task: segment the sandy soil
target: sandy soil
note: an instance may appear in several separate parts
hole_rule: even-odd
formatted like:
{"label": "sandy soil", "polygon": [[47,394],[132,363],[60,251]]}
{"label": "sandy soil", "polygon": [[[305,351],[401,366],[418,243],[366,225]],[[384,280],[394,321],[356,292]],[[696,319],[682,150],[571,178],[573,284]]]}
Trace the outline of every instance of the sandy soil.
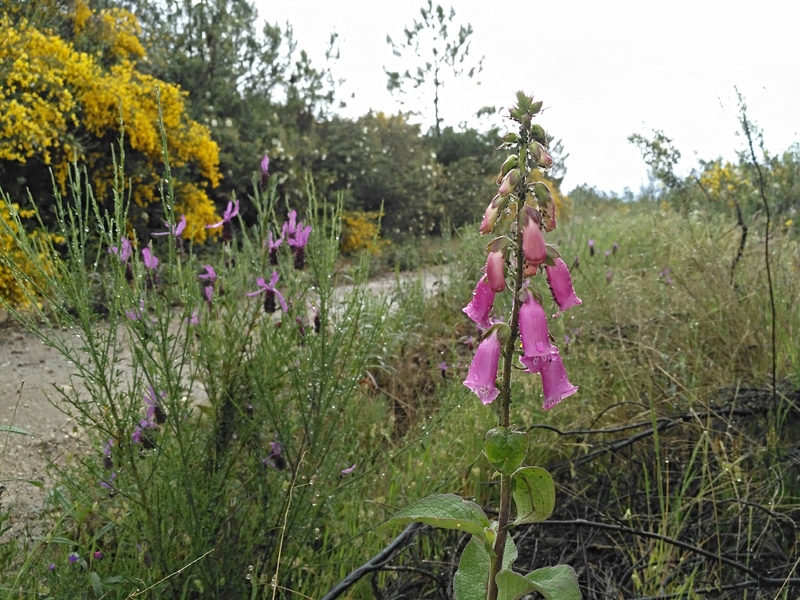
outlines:
{"label": "sandy soil", "polygon": [[[59,396],[56,386],[70,385],[70,374],[68,362],[56,351],[43,345],[38,339],[8,319],[4,311],[0,310],[0,425],[19,427],[31,435],[0,432],[0,484],[6,488],[0,501],[4,510],[10,512],[11,535],[17,535],[27,527],[38,528],[43,511],[46,497],[52,487],[52,481],[48,475],[48,464],[65,461],[71,453],[86,451],[87,446],[79,429],[57,406]],[[39,482],[43,487],[37,487],[29,482]]]}

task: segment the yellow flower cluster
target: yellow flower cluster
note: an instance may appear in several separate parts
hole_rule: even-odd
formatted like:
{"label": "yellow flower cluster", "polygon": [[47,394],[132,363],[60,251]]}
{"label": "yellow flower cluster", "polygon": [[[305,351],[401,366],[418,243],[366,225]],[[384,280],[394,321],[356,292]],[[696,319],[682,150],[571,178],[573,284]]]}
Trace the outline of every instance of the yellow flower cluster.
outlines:
{"label": "yellow flower cluster", "polygon": [[[27,303],[26,299],[28,295],[34,295],[33,284],[42,268],[47,269],[50,262],[45,255],[40,255],[37,260],[38,268],[31,264],[27,259],[25,254],[19,247],[15,241],[15,236],[20,233],[15,222],[11,216],[10,207],[0,198],[0,218],[3,222],[0,226],[0,254],[4,258],[0,263],[0,297],[13,305],[24,307]],[[4,265],[6,261],[12,263],[25,274],[30,281],[27,292],[21,287],[10,269]],[[33,211],[24,211],[19,211],[20,218],[29,218],[33,216]],[[36,233],[28,234],[32,238],[38,237]],[[12,205],[14,209],[18,211],[18,205]]]}
{"label": "yellow flower cluster", "polygon": [[380,230],[379,220],[381,216],[379,212],[347,211],[342,214],[342,223],[343,227],[340,246],[342,254],[350,254],[362,250],[366,250],[373,254],[379,252],[381,247],[389,243],[389,240],[379,240]]}
{"label": "yellow flower cluster", "polygon": [[753,189],[749,182],[741,173],[738,167],[727,161],[723,164],[721,160],[716,160],[706,165],[699,178],[699,182],[708,195],[714,200],[725,199],[729,205],[733,206],[733,196],[743,193],[748,194]]}
{"label": "yellow flower cluster", "polygon": [[[141,207],[160,200],[158,193],[162,160],[162,139],[158,123],[159,101],[176,187],[184,192],[176,201],[176,210],[187,217],[187,236],[197,243],[207,239],[205,225],[220,220],[204,188],[217,186],[220,179],[217,146],[206,127],[188,118],[185,105],[186,95],[180,88],[137,71],[133,59],[145,54],[138,39],[139,23],[127,10],[111,9],[93,13],[83,0],[78,0],[73,18],[74,28],[79,34],[98,27],[100,43],[109,49],[100,53],[106,62],[112,57],[116,62],[107,68],[91,54],[76,51],[73,45],[54,35],[32,27],[24,19],[15,25],[7,15],[0,16],[0,65],[8,65],[0,71],[0,114],[5,115],[0,124],[0,160],[24,163],[37,159],[52,167],[58,184],[65,191],[70,163],[77,160],[86,164],[98,199],[102,201],[109,197],[113,171],[110,160],[111,148],[120,132],[120,116],[124,124],[126,140],[126,177],[132,182],[134,202]],[[183,178],[182,173],[195,172],[194,178]]]}

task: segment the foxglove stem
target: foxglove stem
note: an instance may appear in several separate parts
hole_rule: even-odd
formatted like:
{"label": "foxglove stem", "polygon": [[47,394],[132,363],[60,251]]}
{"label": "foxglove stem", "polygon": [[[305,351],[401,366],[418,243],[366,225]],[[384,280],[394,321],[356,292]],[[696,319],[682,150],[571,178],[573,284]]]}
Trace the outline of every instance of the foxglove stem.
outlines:
{"label": "foxglove stem", "polygon": [[[524,258],[522,244],[521,228],[517,227],[515,247],[514,290],[511,321],[510,325],[511,333],[506,341],[503,351],[504,360],[503,364],[502,387],[500,394],[499,424],[506,429],[510,427],[511,386],[512,360],[515,354],[519,327],[519,315],[521,304],[519,298],[523,283],[524,275]],[[497,600],[498,590],[495,578],[502,568],[504,552],[508,533],[508,525],[510,518],[511,496],[511,475],[501,474],[501,492],[497,534],[494,549],[496,556],[491,565],[489,580],[489,589],[488,600]],[[524,186],[527,178],[524,173],[517,187]],[[517,190],[521,195],[523,190]]]}

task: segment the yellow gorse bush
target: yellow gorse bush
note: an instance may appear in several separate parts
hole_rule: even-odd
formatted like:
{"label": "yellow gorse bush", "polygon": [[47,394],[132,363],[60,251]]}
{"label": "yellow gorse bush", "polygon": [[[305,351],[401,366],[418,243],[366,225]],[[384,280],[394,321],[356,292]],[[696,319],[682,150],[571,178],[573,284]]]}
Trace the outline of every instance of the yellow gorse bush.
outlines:
{"label": "yellow gorse bush", "polygon": [[[38,255],[38,265],[34,266],[27,258],[25,254],[15,241],[14,236],[20,233],[16,223],[12,218],[10,208],[2,198],[0,198],[0,258],[0,299],[4,299],[12,305],[22,307],[27,306],[27,298],[35,295],[33,284],[43,269],[47,271],[51,262],[48,257],[42,254]],[[27,291],[21,288],[17,279],[5,263],[13,263],[30,281]],[[31,218],[34,214],[33,210],[20,210],[18,215],[22,218]],[[34,232],[28,235],[34,242],[39,233]],[[17,204],[13,205],[14,210],[19,210]]]}
{"label": "yellow gorse bush", "polygon": [[381,247],[389,243],[388,240],[380,240],[380,219],[382,215],[378,212],[347,211],[342,214],[342,231],[340,247],[342,253],[349,254],[362,250],[366,250],[372,253],[378,253]]}
{"label": "yellow gorse bush", "polygon": [[109,197],[113,176],[110,150],[120,133],[119,120],[124,121],[126,146],[126,177],[131,183],[133,200],[141,209],[160,200],[159,189],[163,161],[161,132],[158,124],[159,105],[176,186],[175,211],[186,215],[187,227],[184,236],[198,243],[206,240],[207,232],[204,226],[220,220],[206,190],[219,184],[219,149],[206,127],[188,118],[185,103],[187,94],[178,87],[137,71],[135,60],[145,55],[139,39],[139,24],[130,12],[120,9],[92,11],[84,0],[77,0],[73,15],[76,43],[90,35],[98,50],[92,54],[77,51],[73,44],[47,31],[39,31],[23,18],[15,21],[6,13],[0,19],[0,160],[21,162],[40,161],[52,168],[57,183],[65,192],[70,164],[75,160],[86,164],[96,195],[101,201]]}

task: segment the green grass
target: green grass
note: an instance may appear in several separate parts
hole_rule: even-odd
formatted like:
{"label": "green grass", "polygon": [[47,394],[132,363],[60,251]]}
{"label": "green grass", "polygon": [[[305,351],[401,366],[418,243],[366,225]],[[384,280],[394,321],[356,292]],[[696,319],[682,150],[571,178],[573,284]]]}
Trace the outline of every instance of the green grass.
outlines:
{"label": "green grass", "polygon": [[[173,284],[168,294],[126,283],[124,273],[105,256],[87,272],[81,236],[74,237],[61,271],[47,276],[45,311],[38,316],[82,330],[86,348],[73,356],[93,396],[66,398],[98,444],[111,436],[121,441],[113,455],[120,470],[114,496],[96,485],[106,475],[101,453],[79,457],[61,473],[49,515],[49,543],[4,548],[12,555],[0,580],[7,597],[124,597],[149,585],[155,597],[272,597],[274,577],[278,597],[320,597],[348,573],[382,549],[399,532],[381,526],[396,509],[433,492],[458,492],[489,508],[496,506],[496,481],[482,454],[484,432],[495,424],[495,415],[462,385],[479,332],[461,312],[481,272],[484,240],[470,229],[436,246],[429,241],[395,251],[397,269],[432,257],[442,278],[431,294],[415,277],[403,277],[386,301],[366,293],[367,262],[349,268],[355,282],[341,309],[333,306],[332,276],[337,270],[335,208],[313,204],[311,214],[319,214],[306,272],[294,272],[288,254],[281,258],[281,288],[293,306],[279,328],[243,295],[269,270],[255,232],[243,232],[235,262],[219,269],[226,291],[209,314],[194,279],[200,264],[191,256],[171,257],[163,275]],[[745,253],[731,280],[730,268],[739,233],[730,219],[714,214],[677,215],[648,204],[618,207],[583,207],[554,234],[567,265],[580,258],[572,278],[583,304],[549,323],[577,394],[545,414],[538,378],[521,374],[515,378],[513,413],[516,424],[531,431],[530,464],[549,467],[558,482],[558,509],[551,522],[515,531],[522,568],[566,561],[578,570],[585,597],[630,596],[703,597],[702,591],[721,584],[741,587],[717,592],[723,597],[756,597],[749,571],[787,579],[798,551],[795,529],[800,502],[799,471],[790,458],[800,442],[797,407],[800,246],[788,232],[777,231],[772,240],[780,403],[770,407],[770,324],[763,252],[763,223],[753,222]],[[453,567],[458,537],[426,531],[384,571],[355,585],[346,597],[373,598],[373,587],[435,597]],[[169,416],[183,414],[182,398],[201,383],[209,403],[185,418],[171,417],[153,451],[126,443],[142,412],[141,393],[149,384],[167,391]],[[135,376],[129,383],[115,374],[115,352],[133,339]],[[290,468],[278,471],[261,464],[274,440],[280,440]],[[91,309],[98,284],[112,290],[109,317],[101,319]],[[120,316],[142,296],[147,299],[150,320],[131,322]],[[117,225],[90,216],[102,248],[113,241]],[[102,547],[104,560],[68,565],[67,555],[75,550],[84,558]],[[792,598],[798,584],[779,585],[762,583],[776,597]],[[196,331],[178,324],[194,310],[208,316]],[[28,315],[19,316],[47,342],[47,329]],[[310,306],[320,309],[322,331],[314,333]],[[264,198],[261,215],[270,220],[269,199]],[[595,239],[595,256],[589,256],[588,239]],[[549,296],[542,279],[533,285]]]}

